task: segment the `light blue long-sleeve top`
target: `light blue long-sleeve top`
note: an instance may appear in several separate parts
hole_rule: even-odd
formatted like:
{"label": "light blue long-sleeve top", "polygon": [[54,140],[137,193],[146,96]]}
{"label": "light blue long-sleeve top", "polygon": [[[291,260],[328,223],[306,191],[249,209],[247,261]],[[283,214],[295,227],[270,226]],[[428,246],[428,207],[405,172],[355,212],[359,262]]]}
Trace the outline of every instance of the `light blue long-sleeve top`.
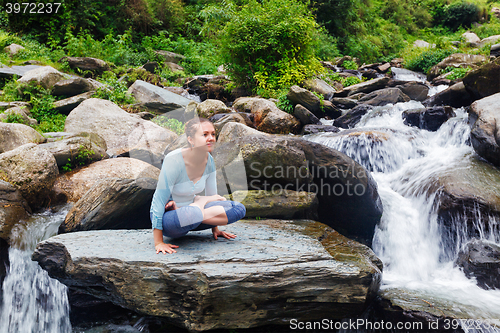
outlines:
{"label": "light blue long-sleeve top", "polygon": [[166,203],[173,199],[178,207],[186,206],[194,202],[194,196],[205,190],[205,195],[209,196],[217,194],[216,174],[215,164],[212,156],[208,152],[208,160],[202,177],[195,184],[190,180],[188,176],[183,156],[180,148],[173,151],[166,155],[162,165],[156,189],[154,193],[150,210],[153,228],[161,230],[163,229],[162,221]]}

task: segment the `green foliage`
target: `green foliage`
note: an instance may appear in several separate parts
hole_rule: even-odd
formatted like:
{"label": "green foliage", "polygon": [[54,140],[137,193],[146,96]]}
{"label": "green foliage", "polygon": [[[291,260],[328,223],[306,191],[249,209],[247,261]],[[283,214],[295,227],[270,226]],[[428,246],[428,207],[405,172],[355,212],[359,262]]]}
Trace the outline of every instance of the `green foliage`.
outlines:
{"label": "green foliage", "polygon": [[444,15],[442,23],[444,26],[448,27],[453,30],[456,30],[460,27],[471,27],[472,23],[478,20],[480,11],[477,5],[473,3],[463,2],[457,2],[445,7],[444,11]]}
{"label": "green foliage", "polygon": [[5,119],[3,119],[3,122],[8,123],[15,123],[26,124],[25,120],[22,115],[14,113],[9,113]]}
{"label": "green foliage", "polygon": [[283,90],[279,92],[278,98],[277,107],[283,111],[284,111],[291,114],[292,112],[293,114],[294,108],[292,102],[288,99],[287,94],[288,91],[287,90]]}
{"label": "green foliage", "polygon": [[411,70],[420,72],[427,73],[431,67],[435,65],[453,53],[453,50],[436,49],[413,48],[414,52],[415,53],[411,53],[405,57],[405,67]]}
{"label": "green foliage", "polygon": [[356,62],[351,60],[346,60],[342,63],[342,67],[346,69],[353,70],[357,70],[358,68],[358,66]]}
{"label": "green foliage", "polygon": [[451,72],[451,74],[447,75],[446,79],[453,80],[462,79],[468,72],[472,70],[471,66],[466,68],[457,67],[459,68],[449,66],[440,72],[442,73],[440,74],[449,73]]}
{"label": "green foliage", "polygon": [[219,35],[218,40],[222,59],[232,78],[238,83],[252,89],[256,89],[259,94],[272,96],[276,94],[274,90],[302,82],[307,77],[320,72],[323,68],[314,56],[314,37],[317,32],[318,27],[306,5],[302,2],[294,0],[264,0],[260,3],[254,0],[250,0],[248,4],[235,13]]}
{"label": "green foliage", "polygon": [[111,101],[119,105],[134,104],[135,100],[128,92],[127,85],[123,82],[118,80],[117,76],[112,72],[104,72],[104,74],[97,80],[105,85],[99,88],[93,95],[92,97],[97,98],[106,99]]}
{"label": "green foliage", "polygon": [[337,38],[329,35],[325,28],[320,28],[317,32],[314,37],[314,41],[315,45],[314,48],[315,52],[315,56],[321,60],[330,61],[337,57],[341,56],[340,52],[337,46]]}
{"label": "green foliage", "polygon": [[95,153],[92,149],[87,147],[83,145],[80,145],[77,154],[68,159],[68,162],[62,168],[65,172],[71,171],[77,167],[79,166],[83,166],[90,163],[92,161],[92,157]]}
{"label": "green foliage", "polygon": [[356,76],[341,77],[338,73],[329,73],[324,77],[328,80],[340,82],[344,87],[347,87],[352,85],[357,84],[362,82],[363,81]]}
{"label": "green foliage", "polygon": [[178,135],[182,135],[185,130],[185,124],[176,119],[165,117],[167,116],[158,116],[160,117],[156,117],[151,121],[153,122],[160,126],[168,129],[174,132]]}
{"label": "green foliage", "polygon": [[65,123],[67,116],[62,114],[56,113],[51,113],[44,116],[38,125],[32,127],[41,133],[52,132],[63,132],[64,130]]}

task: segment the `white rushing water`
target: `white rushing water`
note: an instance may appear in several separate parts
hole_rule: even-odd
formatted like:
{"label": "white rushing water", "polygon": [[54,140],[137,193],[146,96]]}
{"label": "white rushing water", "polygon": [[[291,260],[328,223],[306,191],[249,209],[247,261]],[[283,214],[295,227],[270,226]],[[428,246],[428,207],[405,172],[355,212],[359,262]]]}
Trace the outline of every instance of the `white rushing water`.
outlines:
{"label": "white rushing water", "polygon": [[58,333],[71,332],[71,326],[69,318],[69,304],[67,296],[67,288],[56,280],[49,277],[46,271],[40,268],[37,262],[31,261],[31,256],[37,243],[56,234],[59,226],[70,208],[66,206],[55,212],[48,211],[34,215],[30,221],[19,223],[12,232],[14,241],[9,251],[9,258],[10,264],[7,271],[7,275],[3,283],[3,302],[0,308],[0,333],[11,333],[15,332],[30,333]]}
{"label": "white rushing water", "polygon": [[[448,232],[439,224],[437,210],[439,202],[437,179],[460,166],[469,166],[475,152],[468,142],[470,133],[466,114],[463,109],[455,110],[458,116],[447,121],[436,133],[403,125],[402,111],[424,107],[420,102],[412,101],[376,108],[364,116],[354,130],[350,130],[348,135],[336,135],[332,133],[325,133],[308,136],[309,140],[321,143],[343,152],[371,171],[378,185],[378,190],[385,209],[380,224],[376,229],[373,244],[374,251],[384,263],[382,290],[404,290],[423,299],[438,300],[440,304],[449,304],[455,313],[463,314],[460,318],[491,319],[497,324],[500,317],[500,290],[485,290],[478,287],[473,279],[468,279],[458,267],[454,267],[454,262],[460,249],[470,238],[470,227],[465,216],[457,215],[454,219],[455,230]],[[489,217],[490,228],[483,228],[479,222],[475,223],[479,237],[499,243],[498,226],[500,221],[495,217]],[[454,233],[453,242],[449,236]]]}

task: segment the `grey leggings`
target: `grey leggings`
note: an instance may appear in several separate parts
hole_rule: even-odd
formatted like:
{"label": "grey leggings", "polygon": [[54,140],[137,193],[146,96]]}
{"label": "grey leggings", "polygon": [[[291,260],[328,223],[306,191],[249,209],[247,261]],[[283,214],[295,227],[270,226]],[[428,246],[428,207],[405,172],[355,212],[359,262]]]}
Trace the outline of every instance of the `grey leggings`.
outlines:
{"label": "grey leggings", "polygon": [[[203,217],[201,210],[195,206],[185,206],[175,210],[171,210],[164,213],[163,218],[163,235],[168,237],[175,238],[182,237],[192,230],[203,230],[215,227],[214,226],[202,223]],[[208,203],[204,208],[208,208],[214,206],[220,206],[224,207],[226,215],[228,219],[228,224],[233,223],[243,218],[246,213],[246,208],[240,203],[227,200],[229,201],[213,201]]]}

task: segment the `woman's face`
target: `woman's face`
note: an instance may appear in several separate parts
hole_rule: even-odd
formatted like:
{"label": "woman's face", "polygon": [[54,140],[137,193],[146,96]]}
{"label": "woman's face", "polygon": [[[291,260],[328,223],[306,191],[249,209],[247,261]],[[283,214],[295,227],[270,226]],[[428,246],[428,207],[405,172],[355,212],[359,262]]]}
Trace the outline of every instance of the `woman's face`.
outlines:
{"label": "woman's face", "polygon": [[215,135],[215,131],[214,127],[212,123],[206,122],[202,122],[199,126],[193,137],[188,137],[188,140],[193,148],[207,148],[208,152],[212,152],[214,145],[216,141]]}

